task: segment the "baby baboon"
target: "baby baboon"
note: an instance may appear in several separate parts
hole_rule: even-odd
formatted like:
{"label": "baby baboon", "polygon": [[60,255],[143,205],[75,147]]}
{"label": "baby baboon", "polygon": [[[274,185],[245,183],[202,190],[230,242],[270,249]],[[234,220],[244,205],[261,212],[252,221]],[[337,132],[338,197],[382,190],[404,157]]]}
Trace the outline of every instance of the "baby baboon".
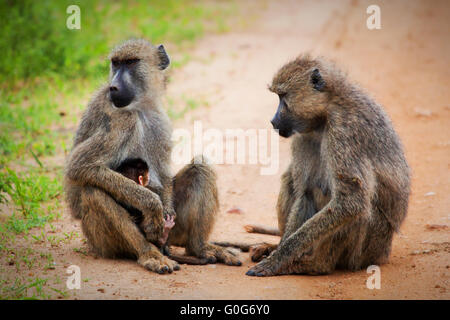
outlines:
{"label": "baby baboon", "polygon": [[[179,263],[194,265],[203,265],[208,263],[208,260],[204,258],[201,259],[193,256],[185,256],[170,254],[167,241],[169,233],[175,224],[175,216],[164,216],[164,226],[163,233],[157,244],[161,247],[161,251],[169,256],[169,258]],[[125,161],[118,167],[116,171],[139,184],[145,187],[148,185],[149,177],[149,172],[147,164],[140,159],[130,159]],[[142,223],[142,212],[137,209],[125,204],[121,204],[131,215],[138,226]]]}
{"label": "baby baboon", "polygon": [[145,187],[148,185],[149,179],[149,169],[147,164],[143,160],[139,159],[127,159],[126,161],[122,162],[120,166],[115,170],[120,173],[126,177]]}
{"label": "baby baboon", "polygon": [[343,74],[321,59],[314,60],[307,56],[301,56],[282,67],[275,76],[269,89],[278,95],[280,101],[277,112],[271,122],[283,137],[293,136],[291,164],[282,177],[282,183],[277,205],[279,228],[282,236],[278,247],[265,246],[264,250],[273,250],[271,254],[246,273],[252,276],[266,276],[297,273],[308,274],[327,274],[338,268],[356,270],[372,264],[381,264],[388,259],[394,232],[398,230],[407,213],[410,184],[409,170],[399,139],[383,109],[356,86],[349,83]]}
{"label": "baby baboon", "polygon": [[[217,245],[206,242],[211,232],[215,222],[216,214],[219,208],[218,193],[215,182],[216,178],[215,172],[205,162],[205,160],[195,158],[190,164],[181,169],[174,178],[174,204],[177,215],[177,223],[169,235],[168,244],[179,246],[184,246],[186,249],[186,254],[205,259],[211,263],[221,261],[229,265],[241,265],[241,262],[234,257],[234,253]],[[204,212],[214,212],[214,214],[205,215]],[[203,192],[197,192],[194,190],[203,190]]]}
{"label": "baby baboon", "polygon": [[[140,159],[128,159],[119,166],[116,171],[120,173],[126,177],[134,181],[138,184],[142,186],[147,187],[149,179],[149,171],[148,167],[146,163]],[[158,240],[158,245],[163,246],[166,244],[169,233],[175,223],[174,220],[174,215],[170,216],[164,216],[164,223],[163,232],[161,236]],[[142,222],[142,212],[135,208],[131,206],[125,204],[121,204],[131,215],[139,226]]]}
{"label": "baby baboon", "polygon": [[[169,64],[169,59],[163,46],[156,47],[143,40],[130,40],[115,48],[111,54],[110,82],[97,92],[90,102],[75,135],[74,146],[67,160],[65,179],[66,195],[72,215],[82,220],[82,229],[92,250],[103,257],[129,257],[137,259],[138,263],[148,269],[160,273],[171,272],[179,268],[177,263],[164,256],[154,244],[162,237],[164,226],[164,216],[178,216],[174,229],[188,230],[190,234],[200,234],[199,240],[187,237],[176,243],[185,247],[197,257],[215,259],[228,264],[239,265],[239,260],[225,249],[210,246],[205,242],[209,234],[205,232],[212,227],[211,221],[216,214],[217,202],[214,171],[207,165],[200,162],[204,159],[199,158],[178,175],[174,182],[170,172],[171,134],[170,122],[161,104],[166,81],[165,70]],[[149,181],[146,187],[135,183],[116,171],[123,162],[131,159],[140,159],[148,165]],[[122,204],[135,208],[142,213],[142,221],[139,227]],[[185,208],[195,208],[199,210],[194,218],[182,216],[193,213]],[[182,224],[195,219],[196,223],[188,226]],[[176,184],[183,180],[183,187]],[[179,190],[173,195],[173,189]]]}

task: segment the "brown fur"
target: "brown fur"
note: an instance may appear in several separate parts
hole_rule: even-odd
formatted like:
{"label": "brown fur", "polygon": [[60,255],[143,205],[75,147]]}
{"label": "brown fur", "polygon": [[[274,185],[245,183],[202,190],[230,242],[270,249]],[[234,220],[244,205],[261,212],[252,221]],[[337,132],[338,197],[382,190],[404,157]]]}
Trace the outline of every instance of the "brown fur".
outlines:
{"label": "brown fur", "polygon": [[[129,161],[123,162],[116,171],[139,184],[140,184],[139,177],[142,176],[143,180],[142,186],[147,186],[149,180],[149,176],[148,167],[142,160],[138,159],[132,159]],[[169,248],[165,246],[163,251],[167,254],[169,258],[181,264],[196,265],[204,265],[208,263],[208,260],[204,258],[201,259],[193,256],[185,256],[173,254],[170,254]],[[136,223],[139,224],[142,222],[142,213],[138,210],[132,207],[127,206],[123,205],[131,215]],[[169,244],[164,244],[166,246]]]}
{"label": "brown fur", "polygon": [[[130,40],[114,49],[110,57],[112,61],[120,61],[126,59],[140,59],[135,68],[132,83],[136,91],[135,99],[127,107],[117,108],[112,104],[109,94],[109,85],[103,86],[93,97],[84,113],[75,136],[73,148],[67,159],[65,178],[65,187],[67,199],[71,213],[75,218],[81,219],[83,231],[92,250],[103,257],[129,257],[137,260],[139,264],[150,270],[160,273],[171,272],[179,268],[178,264],[164,256],[154,244],[161,237],[164,224],[164,215],[177,215],[176,227],[195,235],[201,234],[199,239],[192,240],[181,235],[182,239],[176,243],[186,247],[188,251],[198,257],[213,256],[218,260],[235,265],[241,264],[238,259],[223,249],[212,252],[206,242],[208,233],[212,228],[217,206],[217,193],[213,171],[205,164],[191,164],[173,180],[170,172],[171,136],[171,124],[161,104],[166,78],[166,70],[161,69],[161,50],[143,40]],[[141,159],[149,166],[149,182],[147,188],[139,185],[115,171],[127,159]],[[142,212],[143,218],[139,227],[132,218],[124,206],[131,206]],[[182,208],[197,208],[196,216],[192,218],[187,215],[193,214],[192,210],[186,210]],[[191,219],[198,223],[185,226]],[[114,73],[111,67],[110,82]]]}
{"label": "brown fur", "polygon": [[[185,246],[187,254],[203,259],[207,259],[211,263],[219,261],[229,265],[241,265],[241,262],[235,257],[233,253],[219,246],[206,242],[213,228],[219,207],[218,194],[217,188],[215,183],[216,179],[216,175],[210,166],[206,164],[206,160],[202,157],[198,157],[193,159],[191,163],[183,168],[174,178],[174,203],[177,214],[177,222],[169,235],[168,243],[171,245]],[[204,192],[199,192],[195,190],[204,190]]]}
{"label": "brown fur", "polygon": [[[292,150],[292,161],[281,179],[281,186],[277,206],[279,226],[282,237],[278,247],[260,249],[266,254],[272,251],[271,255],[249,270],[248,275],[265,276],[296,273],[311,274],[327,274],[338,268],[357,270],[372,264],[385,263],[389,257],[394,232],[398,230],[407,213],[410,184],[409,169],[399,139],[383,109],[358,87],[348,82],[344,75],[333,66],[321,59],[314,60],[308,56],[301,56],[282,67],[274,77],[270,90],[280,95],[288,107],[280,109],[282,121],[277,124],[287,132],[293,127]],[[254,259],[262,258],[261,254]]]}

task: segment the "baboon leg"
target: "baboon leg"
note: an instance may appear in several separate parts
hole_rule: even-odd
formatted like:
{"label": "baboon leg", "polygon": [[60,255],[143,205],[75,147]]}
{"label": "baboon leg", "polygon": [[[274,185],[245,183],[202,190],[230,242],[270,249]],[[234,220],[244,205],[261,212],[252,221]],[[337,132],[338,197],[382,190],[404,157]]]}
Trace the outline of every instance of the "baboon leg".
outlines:
{"label": "baboon leg", "polygon": [[254,245],[255,244],[251,244],[239,242],[218,241],[213,241],[212,244],[217,245],[223,247],[230,247],[239,249],[243,252],[249,252],[252,245]]}
{"label": "baboon leg", "polygon": [[202,259],[205,258],[211,263],[218,261],[230,265],[241,265],[241,263],[235,255],[226,249],[216,245],[207,242],[213,227],[219,206],[215,174],[212,168],[201,159],[195,158],[191,163],[183,168],[174,178],[174,205],[177,216],[175,225],[169,235],[169,244],[185,247],[186,253]]}
{"label": "baboon leg", "polygon": [[295,200],[290,208],[291,212],[289,213],[282,237],[280,243],[284,242],[291,234],[295,232],[310,218],[317,212],[312,196],[308,191],[305,194]]}
{"label": "baboon leg", "polygon": [[292,265],[289,265],[281,271],[287,273],[308,274],[313,275],[328,274],[333,272],[337,268],[352,270],[359,270],[362,266],[363,258],[366,250],[362,247],[367,236],[368,221],[363,218],[359,218],[352,223],[330,236],[326,238],[299,259],[296,259]]}
{"label": "baboon leg", "polygon": [[208,264],[208,260],[205,258],[201,259],[196,257],[191,256],[179,255],[173,254],[169,254],[169,258],[181,264],[196,265],[204,265]]}
{"label": "baboon leg", "polygon": [[164,255],[168,257],[172,260],[178,262],[179,264],[198,265],[203,265],[208,264],[208,260],[204,258],[200,258],[192,256],[180,255],[171,253],[170,247],[167,242],[166,243],[160,250]]}
{"label": "baboon leg", "polygon": [[292,174],[292,169],[290,166],[287,171],[282,175],[281,180],[281,185],[276,208],[277,208],[278,224],[278,228],[282,237],[285,232],[286,227],[288,220],[290,214],[295,201],[293,181]]}
{"label": "baboon leg", "polygon": [[[74,185],[69,188],[66,188],[65,193],[66,191],[66,199],[69,205],[69,209],[72,216],[77,219],[81,219],[83,214],[81,207],[81,196],[80,196],[82,188],[80,186]],[[68,184],[67,180],[65,183]]]}
{"label": "baboon leg", "polygon": [[95,253],[103,257],[115,258],[116,257],[124,257],[137,259],[138,263],[147,269],[159,273],[170,273],[174,270],[178,270],[179,266],[176,262],[169,259],[161,254],[156,246],[146,240],[143,234],[136,225],[127,211],[102,190],[92,187],[85,187],[81,194],[84,213],[82,220],[82,229],[87,239],[90,246]]}
{"label": "baboon leg", "polygon": [[378,265],[381,264],[386,263],[389,257],[392,245],[392,241],[395,230],[393,226],[384,218],[381,212],[377,212],[377,214],[369,221],[366,239],[363,245],[363,253],[361,261],[361,267],[365,267],[374,264]]}
{"label": "baboon leg", "polygon": [[334,271],[340,255],[342,254],[342,247],[340,247],[341,243],[337,243],[332,239],[335,237],[329,237],[316,246],[300,258],[289,261],[278,261],[275,266],[269,259],[265,259],[247,272],[248,275],[269,276],[291,274],[308,274],[313,275],[328,274]]}
{"label": "baboon leg", "polygon": [[[367,225],[367,221],[363,218],[359,218],[353,222],[331,235],[325,238],[320,242],[316,244],[307,252],[300,257],[295,258],[283,256],[283,258],[274,260],[272,256],[264,260],[250,270],[248,274],[250,275],[267,276],[289,274],[300,274],[319,275],[332,273],[337,267],[352,270],[357,270],[362,267],[361,263],[364,253],[363,244],[366,237]],[[280,249],[283,244],[280,243]]]}
{"label": "baboon leg", "polygon": [[[239,249],[243,252],[249,252],[251,257],[252,261],[257,262],[268,256],[271,252],[277,248],[277,244],[271,244],[264,242],[260,243],[250,244],[237,242],[215,241],[211,243],[223,247],[230,247]],[[174,259],[175,260],[179,262],[178,260]]]}

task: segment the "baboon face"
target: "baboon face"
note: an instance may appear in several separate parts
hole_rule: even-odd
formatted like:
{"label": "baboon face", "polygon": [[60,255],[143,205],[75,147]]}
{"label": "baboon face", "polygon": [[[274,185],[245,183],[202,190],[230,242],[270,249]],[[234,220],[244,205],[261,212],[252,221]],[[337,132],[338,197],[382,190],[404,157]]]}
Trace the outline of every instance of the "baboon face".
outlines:
{"label": "baboon face", "polygon": [[111,64],[110,69],[110,78],[109,97],[114,106],[118,108],[125,107],[138,100],[148,91],[157,91],[164,86],[165,78],[162,72],[170,63],[169,58],[163,46],[156,47],[144,40],[130,40],[115,48],[110,55]]}
{"label": "baboon face", "polygon": [[274,128],[279,130],[279,134],[283,137],[289,137],[295,133],[304,133],[309,132],[318,128],[323,124],[326,117],[325,111],[326,101],[326,84],[321,74],[320,67],[316,62],[307,57],[301,57],[282,67],[275,76],[269,90],[277,94],[279,98],[279,104],[276,112],[271,122]]}

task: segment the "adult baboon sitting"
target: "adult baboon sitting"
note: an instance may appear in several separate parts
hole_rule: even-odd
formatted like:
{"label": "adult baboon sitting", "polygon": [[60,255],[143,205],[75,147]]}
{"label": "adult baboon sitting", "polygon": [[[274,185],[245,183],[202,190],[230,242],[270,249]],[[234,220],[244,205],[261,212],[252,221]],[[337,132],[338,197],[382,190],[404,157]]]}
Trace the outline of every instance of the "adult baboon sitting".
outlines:
{"label": "adult baboon sitting", "polygon": [[[220,247],[207,243],[218,208],[218,202],[215,173],[200,157],[187,166],[174,178],[170,175],[171,133],[170,121],[162,107],[161,99],[166,85],[165,69],[169,66],[169,59],[163,46],[156,47],[143,40],[130,40],[115,48],[111,54],[110,82],[99,90],[91,100],[76,133],[73,148],[67,160],[65,180],[67,198],[72,215],[82,220],[82,228],[90,246],[96,253],[104,257],[129,257],[137,259],[138,263],[148,269],[160,273],[171,272],[179,268],[178,264],[163,255],[155,245],[162,235],[165,216],[176,216],[176,224],[169,237],[170,243],[185,247],[188,254],[213,262],[217,260],[232,265],[240,265],[239,260],[231,253]],[[149,169],[149,187],[142,187],[114,170],[129,159],[140,159],[146,163]],[[144,217],[139,227],[122,204],[139,209]]]}

